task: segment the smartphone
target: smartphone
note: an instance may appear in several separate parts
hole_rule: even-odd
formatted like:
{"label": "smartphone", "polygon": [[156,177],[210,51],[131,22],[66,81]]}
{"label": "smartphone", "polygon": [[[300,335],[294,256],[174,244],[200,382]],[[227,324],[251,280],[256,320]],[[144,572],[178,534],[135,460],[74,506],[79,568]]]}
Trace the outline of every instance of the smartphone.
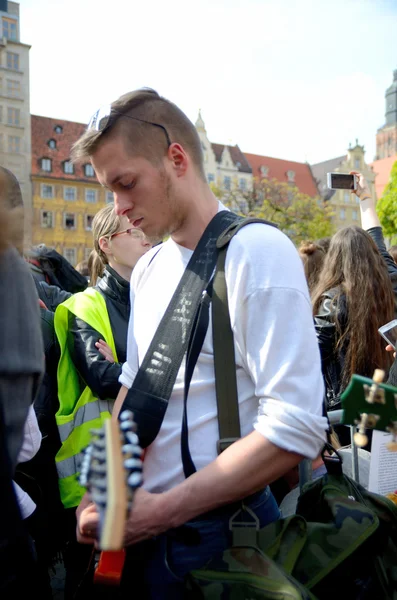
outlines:
{"label": "smartphone", "polygon": [[358,180],[356,175],[345,173],[335,173],[327,173],[327,184],[328,188],[333,189],[337,189],[348,190],[353,191],[357,189]]}
{"label": "smartphone", "polygon": [[381,327],[378,330],[382,337],[392,346],[394,350],[396,350],[397,344],[397,319],[395,319]]}

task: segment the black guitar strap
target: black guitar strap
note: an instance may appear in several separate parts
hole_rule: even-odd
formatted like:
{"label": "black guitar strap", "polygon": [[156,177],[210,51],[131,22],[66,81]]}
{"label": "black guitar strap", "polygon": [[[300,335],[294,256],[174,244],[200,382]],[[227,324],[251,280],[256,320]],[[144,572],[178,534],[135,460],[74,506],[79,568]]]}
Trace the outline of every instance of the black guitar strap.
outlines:
{"label": "black guitar strap", "polygon": [[197,313],[205,291],[214,273],[218,255],[217,240],[231,225],[243,219],[232,212],[224,210],[216,214],[206,228],[189,262],[155,334],[132,385],[127,394],[121,410],[128,409],[133,411],[141,447],[145,448],[153,442],[159,432],[179,369],[188,346]]}

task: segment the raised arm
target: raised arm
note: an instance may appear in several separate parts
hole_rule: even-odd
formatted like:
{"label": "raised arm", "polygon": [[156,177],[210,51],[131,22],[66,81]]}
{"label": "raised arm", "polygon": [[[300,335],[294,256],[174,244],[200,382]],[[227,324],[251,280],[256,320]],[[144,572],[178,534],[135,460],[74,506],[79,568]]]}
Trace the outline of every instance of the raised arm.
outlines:
{"label": "raised arm", "polygon": [[358,187],[355,193],[360,198],[360,207],[362,228],[367,231],[374,241],[385,261],[387,266],[388,272],[392,280],[394,290],[397,294],[397,266],[391,256],[387,251],[383,236],[381,224],[376,209],[376,203],[370,192],[368,184],[363,175],[355,171],[350,172],[357,175],[358,179]]}

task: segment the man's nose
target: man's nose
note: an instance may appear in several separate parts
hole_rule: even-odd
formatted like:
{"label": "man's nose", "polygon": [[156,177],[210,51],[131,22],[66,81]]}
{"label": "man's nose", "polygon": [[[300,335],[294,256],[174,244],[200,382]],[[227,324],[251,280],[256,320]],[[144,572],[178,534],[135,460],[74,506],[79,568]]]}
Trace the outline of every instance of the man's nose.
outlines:
{"label": "man's nose", "polygon": [[124,194],[120,193],[114,193],[114,199],[115,211],[118,216],[123,216],[127,212],[133,208],[133,205],[129,199]]}

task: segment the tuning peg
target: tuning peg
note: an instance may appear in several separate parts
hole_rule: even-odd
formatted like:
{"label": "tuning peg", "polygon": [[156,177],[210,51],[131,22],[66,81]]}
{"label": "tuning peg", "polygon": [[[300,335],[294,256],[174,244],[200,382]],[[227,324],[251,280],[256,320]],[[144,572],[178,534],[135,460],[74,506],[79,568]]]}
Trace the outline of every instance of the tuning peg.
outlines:
{"label": "tuning peg", "polygon": [[133,489],[140,487],[142,484],[142,476],[141,472],[134,472],[128,477],[127,482],[129,487]]}
{"label": "tuning peg", "polygon": [[136,433],[132,433],[134,432],[127,431],[126,433],[125,431],[125,437],[130,444],[132,444],[141,450],[141,449],[139,446],[139,439]]}
{"label": "tuning peg", "polygon": [[384,381],[385,375],[385,371],[380,369],[375,369],[373,377],[373,382],[371,386],[365,385],[364,388],[366,399],[367,402],[371,404],[376,403],[385,404],[385,397],[384,390],[378,386]]}
{"label": "tuning peg", "polygon": [[386,444],[386,446],[389,451],[396,452],[397,450],[397,422],[393,421],[391,425],[387,427],[387,431],[389,431],[392,435],[392,441]]}
{"label": "tuning peg", "polygon": [[125,410],[123,410],[119,415],[119,419],[122,421],[127,421],[125,420],[133,421],[134,416],[132,411],[131,411],[127,409]]}
{"label": "tuning peg", "polygon": [[126,469],[131,470],[138,470],[142,471],[142,462],[140,459],[134,458],[128,458],[124,461],[124,465]]}
{"label": "tuning peg", "polygon": [[91,490],[91,497],[94,503],[101,507],[105,507],[107,502],[107,494],[100,491],[95,490]]}
{"label": "tuning peg", "polygon": [[365,447],[368,443],[368,438],[366,434],[366,429],[373,429],[380,417],[378,415],[372,414],[362,413],[360,422],[357,420],[355,421],[358,426],[358,431],[355,433],[353,438],[355,443],[358,447]]}

